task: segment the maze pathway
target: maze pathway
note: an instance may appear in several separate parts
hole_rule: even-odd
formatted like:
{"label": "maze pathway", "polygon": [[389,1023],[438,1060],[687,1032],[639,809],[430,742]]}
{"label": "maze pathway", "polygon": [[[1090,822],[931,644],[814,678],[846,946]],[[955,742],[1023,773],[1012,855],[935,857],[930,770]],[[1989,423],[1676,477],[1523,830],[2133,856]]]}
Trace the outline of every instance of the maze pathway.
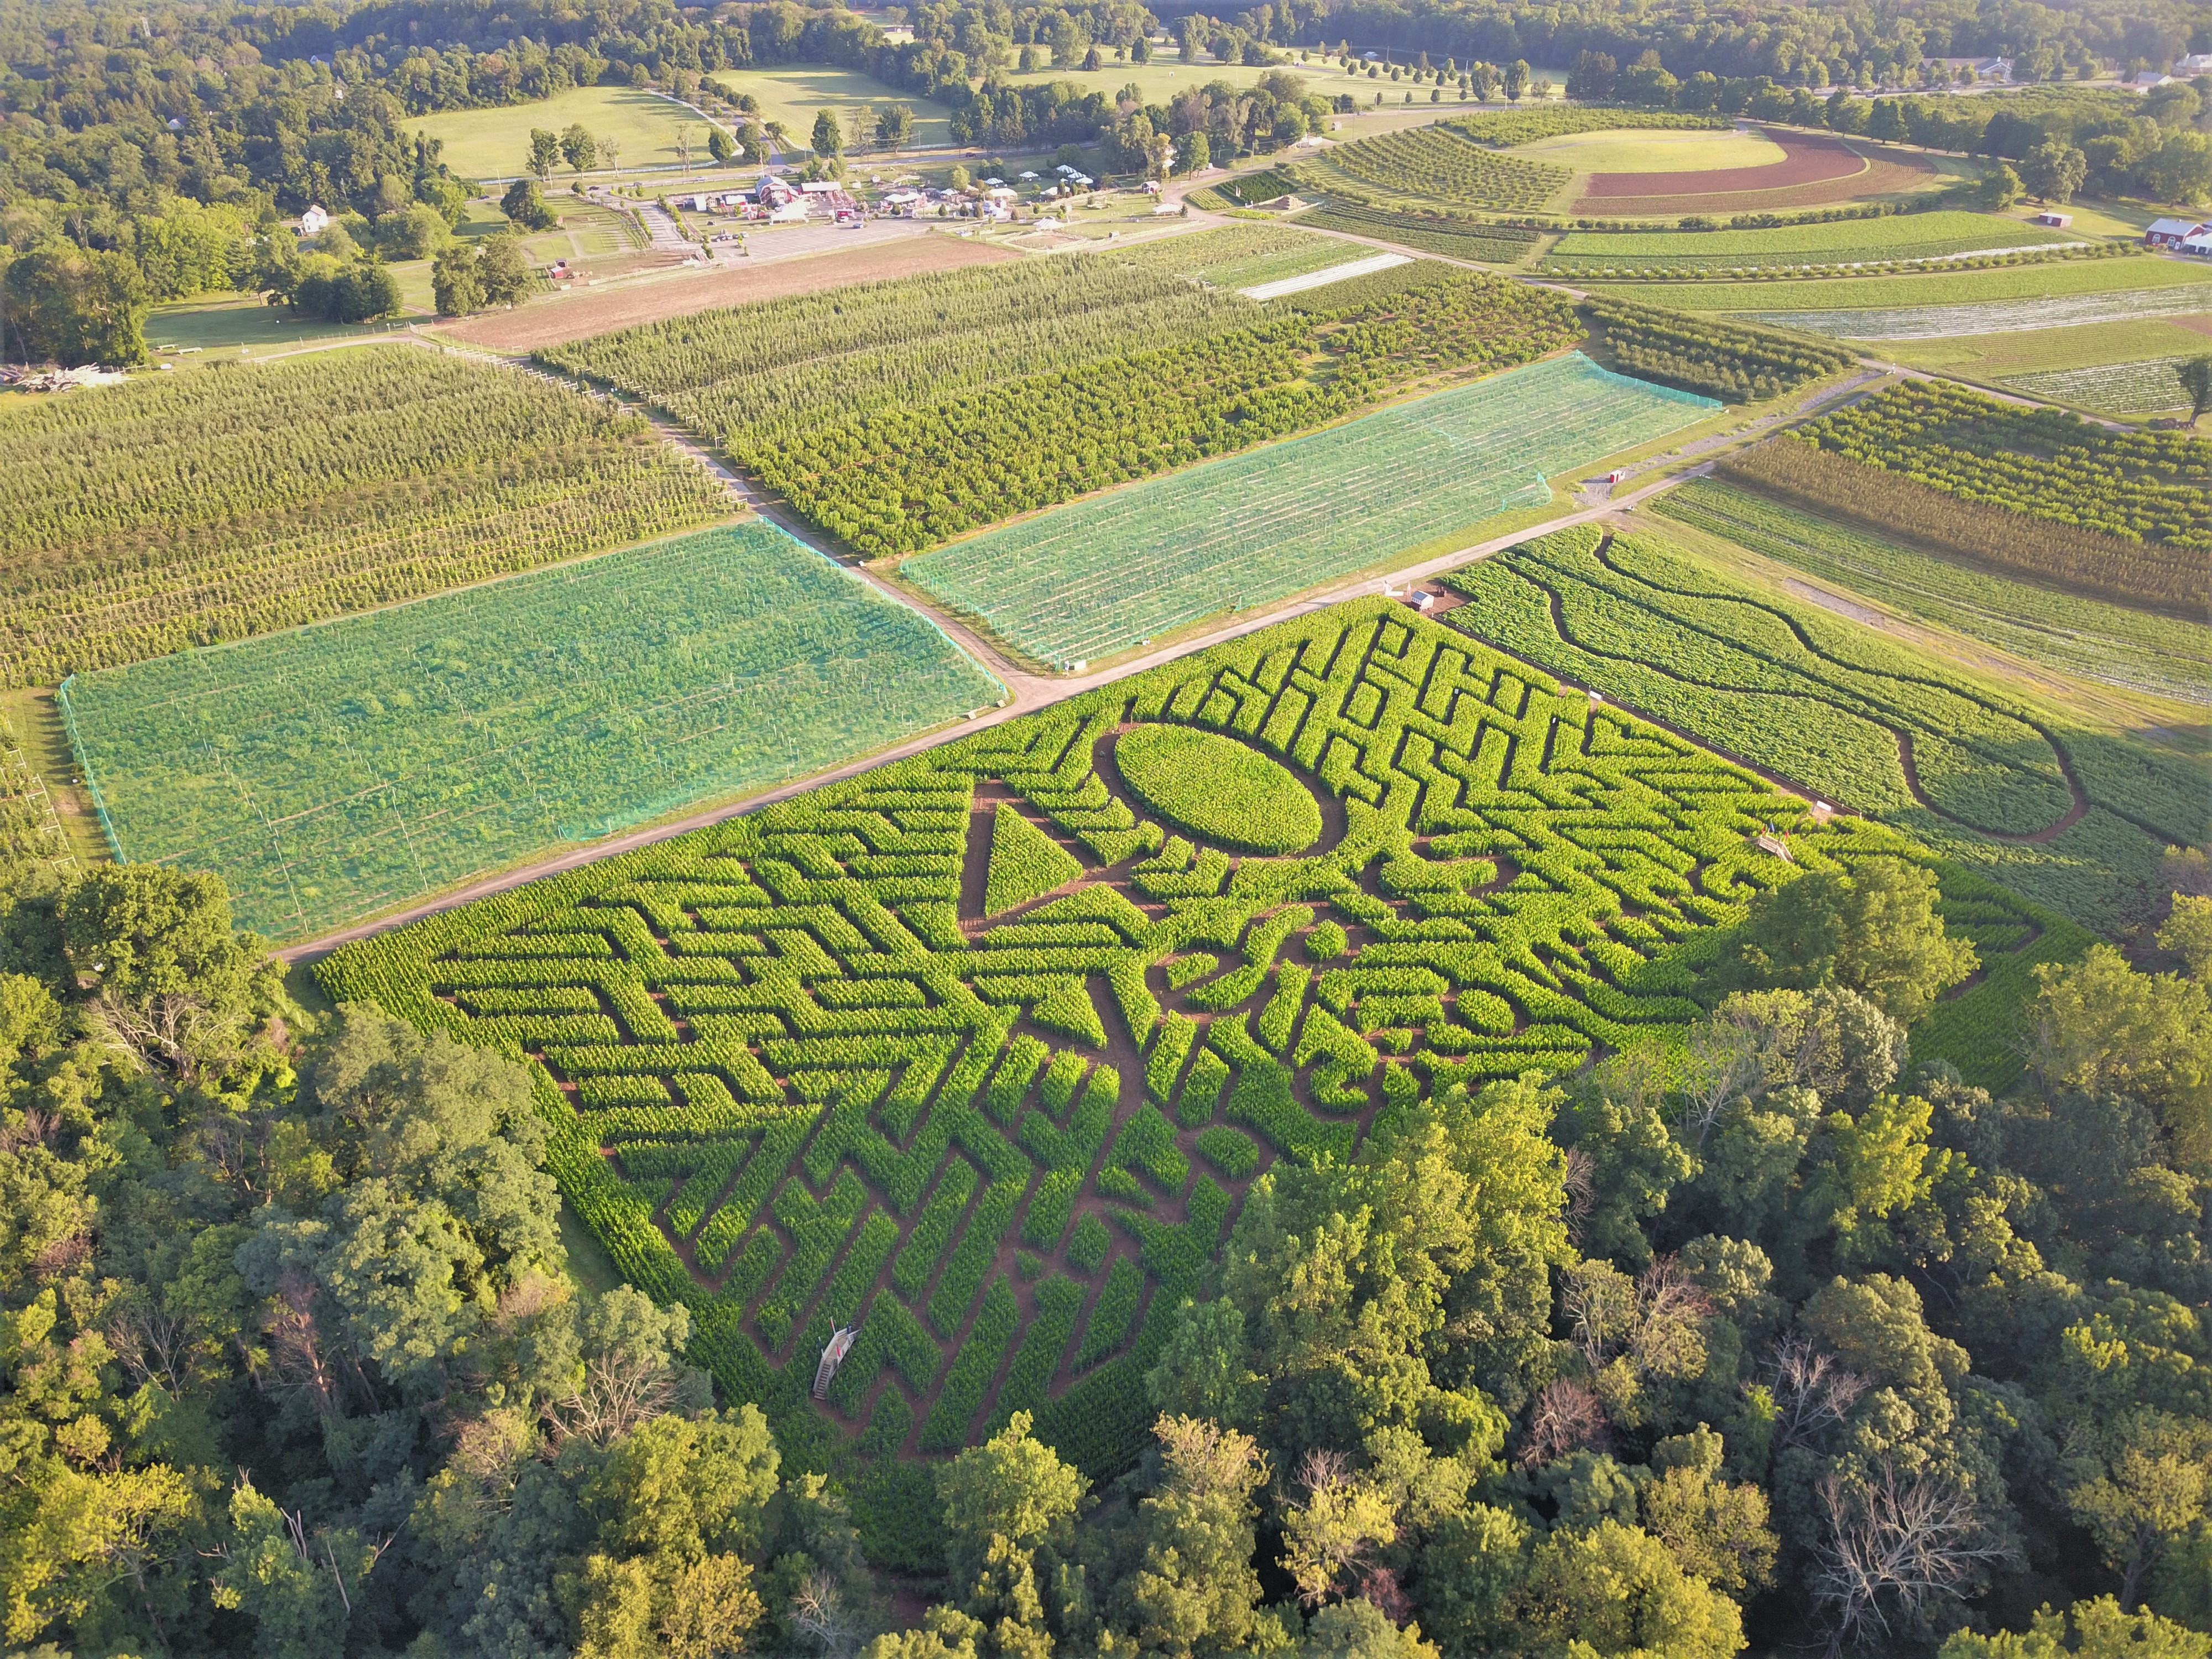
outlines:
{"label": "maze pathway", "polygon": [[[693,1356],[793,1433],[855,1437],[863,1453],[918,1456],[956,1450],[1026,1408],[1045,1437],[1096,1473],[1127,1462],[1147,1417],[1141,1382],[1182,1299],[1196,1292],[1253,1180],[1278,1158],[1350,1158],[1375,1119],[1440,1091],[1576,1068],[1596,1048],[1664,1041],[1698,1012],[1698,976],[1751,895],[1790,867],[1757,842],[1778,835],[1800,867],[1925,854],[1877,824],[1829,819],[1748,772],[1397,606],[1367,599],[1288,623],[853,781],[344,948],[321,969],[330,992],[537,1059],[562,1188],[634,1282],[695,1310]],[[1115,761],[1132,729],[1198,727],[1249,762],[1192,778],[1183,797],[1150,774],[1142,805]],[[811,1391],[824,1344],[846,1324],[859,1336],[819,1402]],[[1321,830],[1301,852],[1261,858],[1222,843],[1276,844]]]}

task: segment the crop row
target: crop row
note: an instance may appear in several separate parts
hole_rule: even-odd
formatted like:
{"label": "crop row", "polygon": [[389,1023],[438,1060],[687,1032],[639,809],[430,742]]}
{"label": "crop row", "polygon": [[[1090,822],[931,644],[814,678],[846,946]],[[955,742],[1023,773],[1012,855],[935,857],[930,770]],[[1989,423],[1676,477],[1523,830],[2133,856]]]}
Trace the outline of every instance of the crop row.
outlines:
{"label": "crop row", "polygon": [[1834,513],[1874,529],[1938,546],[1995,567],[2110,599],[2154,605],[2177,615],[2203,614],[2208,576],[2201,557],[2119,538],[2089,527],[2026,514],[1998,501],[1974,499],[1922,475],[1869,465],[1863,457],[1779,440],[1753,447],[1722,462],[1719,474],[1821,512]]}
{"label": "crop row", "polygon": [[1006,381],[947,400],[887,407],[791,436],[732,435],[732,455],[807,519],[872,557],[912,553],[984,524],[1320,424],[1370,402],[1413,377],[1443,369],[1511,365],[1557,349],[1572,337],[1570,311],[1558,298],[1472,273],[1453,271],[1348,310],[1291,310],[1243,331]]}
{"label": "crop row", "polygon": [[1888,261],[1902,262],[2040,246],[2056,247],[2078,240],[2063,232],[2045,229],[1999,216],[1948,210],[1868,221],[1791,226],[1774,229],[1608,233],[1577,231],[1562,238],[1547,254],[1547,266],[1588,273],[1596,268],[1671,265],[1715,269]]}
{"label": "crop row", "polygon": [[[1799,440],[1856,461],[1912,477],[1952,495],[2131,541],[2200,550],[2212,549],[2212,445],[2178,433],[2116,433],[2065,411],[2008,404],[1946,381],[1896,385],[1799,429]],[[2173,567],[2184,562],[2153,555],[2152,559]]]}
{"label": "crop row", "polygon": [[1734,125],[1729,118],[1715,113],[1605,107],[1577,103],[1559,103],[1532,108],[1463,116],[1448,125],[1475,142],[1494,146],[1506,147],[1589,131],[1619,130],[1725,130]]}
{"label": "crop row", "polygon": [[831,294],[765,301],[625,330],[538,353],[546,365],[650,399],[703,436],[732,446],[792,440],[806,430],[876,410],[933,403],[1007,379],[1069,368],[1126,351],[1126,341],[1140,337],[1154,348],[1234,331],[1255,319],[1255,304],[1193,283],[1170,269],[1103,256],[1077,254],[844,287]]}
{"label": "crop row", "polygon": [[640,418],[532,376],[412,349],[313,356],[291,362],[135,382],[94,400],[41,399],[0,416],[0,686],[31,684],[274,630],[617,547],[730,515],[728,495],[701,467],[668,449]]}
{"label": "crop row", "polygon": [[1510,507],[1550,501],[1548,477],[1702,420],[1716,404],[1601,370],[1577,353],[1413,400],[1316,434],[1090,499],[908,560],[902,573],[936,599],[982,618],[1001,638],[1037,660],[1054,665],[1104,657],[1223,611],[1251,606],[1389,560],[1395,554]]}
{"label": "crop row", "polygon": [[1603,326],[1608,345],[1623,366],[1641,375],[1730,401],[1762,401],[1848,367],[1855,357],[1844,349],[1798,341],[1773,332],[1610,297],[1585,301],[1584,313]]}
{"label": "crop row", "polygon": [[1540,233],[1443,214],[1370,204],[1339,196],[1299,216],[1297,222],[1395,243],[1445,257],[1512,265],[1525,262],[1540,239]]}
{"label": "crop row", "polygon": [[[2007,701],[1834,614],[1751,590],[1654,538],[1611,538],[1584,530],[1546,538],[1451,579],[1472,602],[1451,613],[1456,624],[1714,742],[1975,862],[2000,865],[2012,887],[2093,925],[2117,929],[2131,916],[2165,842],[2186,830],[2191,781],[2185,769],[2142,750],[2130,770],[2086,764],[2080,734],[2062,734],[2052,714]],[[2064,769],[2070,762],[2093,807],[2112,814],[2095,831],[2046,841],[2027,839],[2068,816],[2075,797]],[[1914,774],[1905,771],[1899,737],[1910,740]]]}
{"label": "crop row", "polygon": [[[181,859],[224,875],[240,923],[276,938],[303,938],[562,842],[605,835],[696,800],[798,776],[999,700],[1002,690],[930,623],[766,526],[755,521],[243,643],[76,677],[63,694],[79,757],[100,791],[120,854],[135,860]],[[740,933],[691,936],[706,955],[754,949]]]}
{"label": "crop row", "polygon": [[925,1450],[953,1450],[968,1443],[969,1427],[985,1401],[986,1392],[1019,1325],[1019,1311],[1014,1291],[1003,1275],[994,1283],[970,1331],[954,1358],[921,1431],[921,1445]]}
{"label": "crop row", "polygon": [[2122,415],[2190,409],[2191,400],[2177,372],[2185,358],[2165,357],[2059,370],[2047,370],[2007,376],[2005,384],[2034,397],[2063,402],[2103,413]]}
{"label": "crop row", "polygon": [[1901,540],[1856,528],[1718,480],[1698,480],[1659,497],[1656,510],[1860,593],[1884,606],[1993,645],[2069,675],[2201,703],[2212,703],[2212,667],[2202,623],[2161,616],[2139,606],[2112,605],[2046,585],[2018,580],[1960,562],[1935,559]]}
{"label": "crop row", "polygon": [[1330,147],[1312,170],[1324,180],[1340,175],[1388,196],[1506,211],[1540,209],[1572,176],[1567,168],[1496,154],[1446,126],[1428,126],[1379,134]]}

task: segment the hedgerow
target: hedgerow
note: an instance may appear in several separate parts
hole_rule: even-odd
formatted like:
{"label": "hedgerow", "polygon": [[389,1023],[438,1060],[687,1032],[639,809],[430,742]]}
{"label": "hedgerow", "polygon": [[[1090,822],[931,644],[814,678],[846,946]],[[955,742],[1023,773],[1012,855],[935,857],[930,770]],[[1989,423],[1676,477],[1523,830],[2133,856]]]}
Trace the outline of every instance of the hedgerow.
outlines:
{"label": "hedgerow", "polygon": [[1321,205],[1297,216],[1295,223],[1372,238],[1450,258],[1502,264],[1525,264],[1542,240],[1544,233],[1523,227],[1502,224],[1398,204],[1364,201],[1339,189]]}
{"label": "hedgerow", "polygon": [[[1804,869],[1926,853],[1878,824],[1814,821],[1803,800],[1479,643],[1376,599],[1298,618],[846,781],[345,946],[318,966],[325,990],[531,1059],[562,1190],[629,1281],[699,1316],[698,1361],[817,1444],[845,1435],[863,1458],[945,1452],[1032,1404],[1039,1433],[1103,1476],[1134,1460],[1150,1411],[1142,1386],[1182,1297],[1197,1294],[1263,1149],[1288,1158],[1351,1158],[1376,1111],[1443,1086],[1580,1066],[1597,1050],[1675,1031],[1711,999],[1703,965],[1753,894],[1790,872],[1755,842],[1773,824]],[[1248,750],[1345,809],[1304,853],[1254,857],[1171,828],[1109,787],[1110,738],[1131,726],[1195,731]],[[1086,876],[1009,921],[963,912],[971,810],[984,784],[1081,856]],[[2064,924],[1947,878],[1946,901],[1993,963],[2042,957]],[[880,1468],[856,1474],[854,1508],[883,1559],[912,1548]],[[856,1322],[861,1338],[819,1406],[805,1386],[831,1329]],[[584,1041],[530,1041],[528,1022],[610,1018]],[[1947,1019],[1989,1018],[1978,988],[1945,1007]],[[1959,714],[1955,747],[1995,739]],[[482,1013],[459,996],[470,987],[503,993]]]}
{"label": "hedgerow", "polygon": [[1464,136],[1480,143],[1505,147],[1588,131],[1614,130],[1725,130],[1733,125],[1729,118],[1717,113],[1605,107],[1579,103],[1563,103],[1533,108],[1468,115],[1446,124]]}

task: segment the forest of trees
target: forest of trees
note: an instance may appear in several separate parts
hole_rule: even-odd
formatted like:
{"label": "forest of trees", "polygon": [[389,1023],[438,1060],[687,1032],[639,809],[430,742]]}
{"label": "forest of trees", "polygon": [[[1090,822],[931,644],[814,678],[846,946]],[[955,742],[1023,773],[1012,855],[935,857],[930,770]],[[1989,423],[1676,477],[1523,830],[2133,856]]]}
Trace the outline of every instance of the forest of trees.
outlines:
{"label": "forest of trees", "polygon": [[2212,1656],[2212,1270],[2203,1213],[2212,1166],[2212,883],[2201,854],[2173,858],[2174,909],[2142,961],[2105,945],[2041,977],[2016,1030],[2021,1080],[1993,1096],[1936,1058],[1906,1066],[1905,1025],[1977,965],[1932,913],[1933,881],[1904,865],[1801,878],[1760,898],[1729,946],[1735,987],[1688,1036],[1686,1071],[1620,1055],[1560,1085],[1528,1079],[1388,1108],[1351,1162],[1285,1160],[1258,1182],[1146,1383],[1157,1443],[1135,1468],[1094,1483],[1031,1436],[1027,1417],[934,1471],[944,1571],[902,1618],[864,1559],[838,1481],[782,1455],[758,1412],[685,1364],[686,1313],[571,1276],[527,1070],[358,1008],[305,1012],[212,877],[137,865],[58,875],[38,845],[9,842],[0,876],[0,1608],[11,1648],[89,1655],[715,1656],[758,1650],[873,1658],[1223,1652],[1698,1658],[1824,1639],[1834,1653],[2055,1656],[2069,1618],[2091,1653]]}

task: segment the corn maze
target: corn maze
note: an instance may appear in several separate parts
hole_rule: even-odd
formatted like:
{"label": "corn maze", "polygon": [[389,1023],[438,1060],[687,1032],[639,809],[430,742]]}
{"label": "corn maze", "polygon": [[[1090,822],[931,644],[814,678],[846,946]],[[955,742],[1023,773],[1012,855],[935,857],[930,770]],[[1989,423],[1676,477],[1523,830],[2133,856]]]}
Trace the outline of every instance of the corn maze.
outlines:
{"label": "corn maze", "polygon": [[[696,1312],[691,1357],[769,1411],[790,1455],[868,1459],[875,1477],[972,1443],[1019,1411],[1095,1475],[1133,1459],[1149,1418],[1141,1379],[1260,1171],[1277,1159],[1350,1155],[1371,1124],[1437,1091],[1575,1067],[1596,1046],[1662,1042],[1698,1012],[1699,976],[1753,892],[1792,872],[1755,840],[1775,825],[1802,867],[1923,853],[1880,825],[1826,821],[1744,770],[1382,600],[1369,599],[1284,624],[845,782],[340,950],[319,969],[327,992],[537,1060],[560,1184],[629,1279]],[[1215,825],[1224,840],[1292,848],[1279,857],[1239,855],[1136,808],[1116,753],[1163,728],[1242,750],[1248,825]],[[819,1402],[811,1389],[824,1343],[850,1323],[859,1338]],[[1984,897],[1973,920],[1994,950],[2022,915]]]}

